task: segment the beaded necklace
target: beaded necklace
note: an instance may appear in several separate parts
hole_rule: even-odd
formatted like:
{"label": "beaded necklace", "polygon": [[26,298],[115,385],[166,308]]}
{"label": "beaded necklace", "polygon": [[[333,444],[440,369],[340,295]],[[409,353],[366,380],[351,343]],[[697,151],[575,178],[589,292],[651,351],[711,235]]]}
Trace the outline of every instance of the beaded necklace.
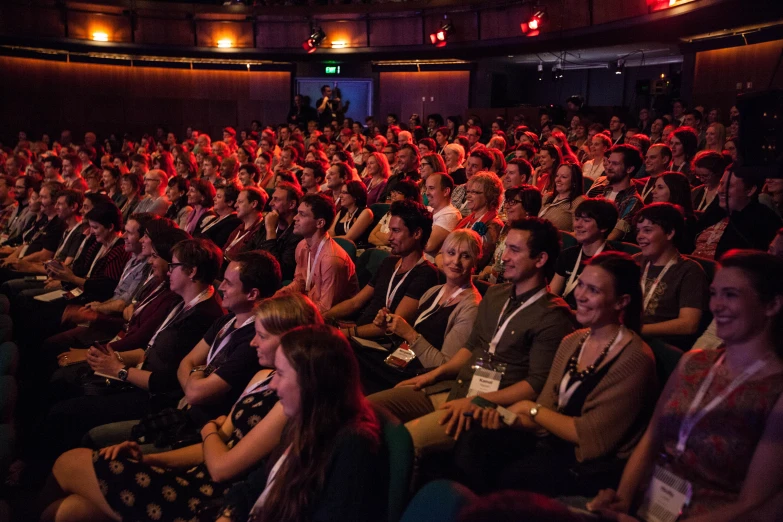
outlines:
{"label": "beaded necklace", "polygon": [[621,328],[618,328],[616,333],[599,355],[594,362],[581,371],[577,371],[579,357],[590,334],[589,332],[584,336],[580,342],[578,349],[574,353],[569,360],[567,364],[566,369],[570,376],[580,380],[582,380],[589,375],[593,374],[605,359],[610,349],[619,335]]}

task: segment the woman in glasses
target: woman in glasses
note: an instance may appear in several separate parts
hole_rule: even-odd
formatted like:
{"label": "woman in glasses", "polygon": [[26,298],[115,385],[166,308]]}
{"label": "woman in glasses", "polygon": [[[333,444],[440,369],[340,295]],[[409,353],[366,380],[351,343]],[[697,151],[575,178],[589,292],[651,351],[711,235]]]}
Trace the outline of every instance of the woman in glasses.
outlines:
{"label": "woman in glasses", "polygon": [[502,183],[496,174],[489,171],[482,171],[477,173],[468,181],[466,201],[470,214],[458,223],[456,228],[467,228],[475,230],[482,238],[482,244],[483,253],[477,268],[482,269],[490,263],[500,234],[504,224],[498,217],[498,212],[503,188]]}

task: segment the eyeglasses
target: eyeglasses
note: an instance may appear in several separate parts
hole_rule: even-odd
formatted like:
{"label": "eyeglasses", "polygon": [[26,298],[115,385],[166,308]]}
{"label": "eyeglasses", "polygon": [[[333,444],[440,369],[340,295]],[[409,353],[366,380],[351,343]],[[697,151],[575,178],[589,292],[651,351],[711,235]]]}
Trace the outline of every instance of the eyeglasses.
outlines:
{"label": "eyeglasses", "polygon": [[160,180],[156,178],[145,178],[144,181],[147,182],[159,182]]}
{"label": "eyeglasses", "polygon": [[169,263],[168,270],[169,273],[173,272],[177,267],[182,266],[186,266],[185,263],[175,263],[171,262],[173,263]]}
{"label": "eyeglasses", "polygon": [[482,195],[484,194],[483,191],[477,190],[468,190],[467,193],[475,195]]}
{"label": "eyeglasses", "polygon": [[522,202],[521,200],[513,199],[509,199],[511,200],[507,200],[504,202],[504,206],[509,207],[516,206],[514,205],[520,204],[521,206]]}

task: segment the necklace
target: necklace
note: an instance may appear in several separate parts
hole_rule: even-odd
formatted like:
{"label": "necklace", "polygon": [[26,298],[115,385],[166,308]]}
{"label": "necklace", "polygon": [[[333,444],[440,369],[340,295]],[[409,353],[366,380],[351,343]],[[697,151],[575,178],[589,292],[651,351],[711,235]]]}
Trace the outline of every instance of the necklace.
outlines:
{"label": "necklace", "polygon": [[568,361],[566,369],[570,376],[574,377],[581,380],[589,375],[593,374],[605,359],[610,349],[619,335],[621,328],[618,328],[616,333],[592,364],[591,364],[581,371],[577,370],[579,357],[584,347],[586,340],[590,337],[590,332],[587,333],[580,342],[579,347]]}

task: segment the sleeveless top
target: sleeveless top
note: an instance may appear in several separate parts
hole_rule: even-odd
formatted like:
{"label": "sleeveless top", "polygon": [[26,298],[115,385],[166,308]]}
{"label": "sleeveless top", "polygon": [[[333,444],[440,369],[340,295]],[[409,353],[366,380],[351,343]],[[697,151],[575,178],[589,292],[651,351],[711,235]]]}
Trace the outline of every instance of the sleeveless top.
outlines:
{"label": "sleeveless top", "polygon": [[[693,484],[692,502],[683,513],[683,518],[718,510],[724,505],[736,501],[746,476],[755,450],[762,436],[772,409],[783,391],[783,373],[748,381],[742,384],[694,427],[688,439],[684,454],[679,459],[675,458],[680,425],[702,382],[725,349],[696,351],[681,369],[679,387],[673,391],[661,412],[657,436],[663,446],[662,451],[668,462],[667,466],[680,476]],[[728,372],[719,370],[702,402],[707,404],[733,381]]]}
{"label": "sleeveless top", "polygon": [[[434,312],[416,326],[416,330],[433,346],[439,350],[441,350],[445,338],[448,321],[451,314],[457,306],[458,302],[448,306],[441,306]],[[434,300],[439,296],[437,292],[425,302],[420,303],[419,307],[420,313],[426,310],[433,304]]]}

